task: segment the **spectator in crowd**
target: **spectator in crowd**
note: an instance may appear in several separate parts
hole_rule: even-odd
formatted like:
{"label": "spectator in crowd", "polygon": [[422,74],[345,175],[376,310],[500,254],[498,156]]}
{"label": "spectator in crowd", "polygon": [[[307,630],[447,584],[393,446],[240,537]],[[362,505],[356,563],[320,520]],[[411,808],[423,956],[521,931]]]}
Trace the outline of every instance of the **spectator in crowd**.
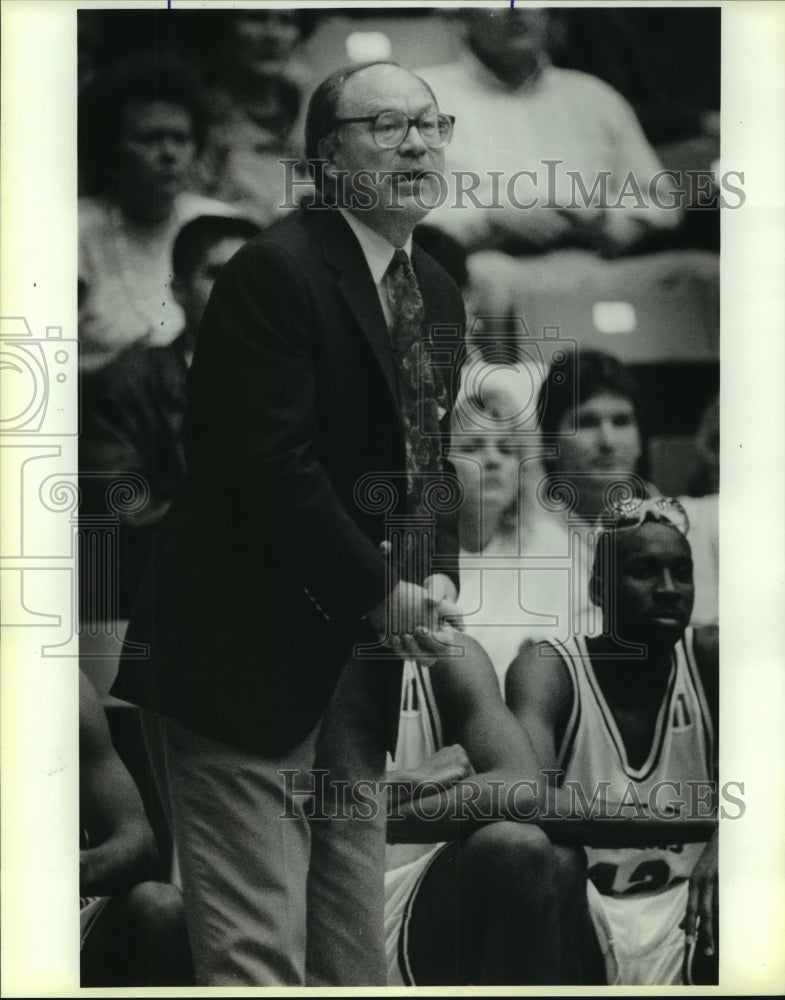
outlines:
{"label": "spectator in crowd", "polygon": [[720,469],[720,424],[719,395],[708,404],[701,417],[695,439],[695,446],[698,462],[689,495],[683,495],[679,498],[687,513],[690,525],[690,542],[694,553],[696,593],[692,624],[719,624],[719,491]]}
{"label": "spectator in crowd", "polygon": [[186,986],[194,983],[181,895],[173,885],[154,880],[158,857],[155,842],[137,789],[113,747],[105,715],[97,693],[86,676],[79,671],[80,796],[81,847],[80,854],[80,958],[82,987]]}
{"label": "spectator in crowd", "polygon": [[173,62],[136,55],[114,66],[105,76],[94,79],[80,110],[80,156],[85,163],[90,193],[79,200],[79,318],[80,364],[83,371],[94,371],[113,359],[126,347],[138,341],[150,347],[168,344],[183,330],[185,315],[171,292],[171,253],[175,235],[186,222],[198,215],[226,212],[224,204],[189,192],[195,158],[204,141],[204,123],[199,86],[188,70]]}
{"label": "spectator in crowd", "polygon": [[482,643],[490,657],[503,691],[505,673],[523,641],[568,635],[570,584],[569,555],[562,527],[553,519],[539,518],[533,525],[525,514],[534,506],[523,501],[524,482],[535,481],[526,470],[533,460],[540,468],[535,406],[531,406],[531,384],[520,367],[506,364],[466,364],[462,390],[453,413],[450,457],[464,491],[460,520],[461,556],[460,560],[461,602],[465,631]]}
{"label": "spectator in crowd", "polygon": [[[587,597],[586,583],[590,574],[598,527],[613,501],[624,497],[642,499],[660,494],[657,487],[637,474],[643,451],[643,433],[639,390],[632,374],[618,359],[604,352],[580,349],[568,355],[567,365],[553,365],[540,391],[539,409],[544,458],[545,476],[536,484],[527,479],[524,497],[535,539],[539,531],[551,533],[554,523],[561,524],[566,545],[573,551],[573,631],[595,634],[601,623]],[[699,610],[692,625],[718,623],[718,524],[709,507],[703,516],[694,504],[695,523],[691,529],[692,555]]]}
{"label": "spectator in crowd", "polygon": [[[596,75],[618,90],[632,105],[649,141],[653,144],[665,167],[680,171],[685,198],[685,223],[676,234],[669,234],[669,241],[685,247],[700,247],[719,252],[719,229],[718,178],[711,178],[720,154],[720,9],[715,7],[601,8],[560,10],[565,40],[554,57],[557,64]],[[701,195],[691,186],[686,171],[702,171]]]}
{"label": "spectator in crowd", "polygon": [[[204,21],[206,31],[215,25],[208,44],[217,55],[212,84],[205,90],[209,122],[207,147],[200,165],[206,191],[216,198],[241,205],[244,212],[266,226],[284,211],[284,171],[279,159],[302,157],[304,150],[304,127],[306,104],[317,82],[306,62],[297,56],[298,45],[310,34],[314,19],[313,11],[281,10],[240,10],[221,12],[219,21],[208,13]],[[298,174],[298,192],[303,193],[303,177]],[[220,36],[216,46],[214,34],[216,28]]]}
{"label": "spectator in crowd", "polygon": [[[652,227],[671,227],[679,223],[679,213],[650,206],[641,210],[603,211],[601,207],[567,208],[575,199],[568,171],[577,171],[589,188],[602,171],[608,171],[608,200],[615,205],[631,172],[644,193],[660,166],[630,107],[610,86],[591,76],[551,66],[547,50],[551,15],[546,9],[468,9],[457,15],[466,32],[466,49],[457,62],[421,71],[437,94],[449,95],[461,107],[461,128],[457,130],[452,171],[471,170],[480,175],[477,199],[487,206],[498,200],[504,208],[451,211],[452,198],[431,220],[442,225],[471,250],[499,247],[514,253],[538,253],[561,247],[589,247],[615,256],[635,247]],[[540,198],[540,207],[516,211],[514,200],[505,195],[508,179],[524,167],[536,174],[536,179],[521,177],[517,197],[522,202]],[[492,171],[502,171],[500,195],[494,200]],[[545,163],[549,159],[559,162],[555,186]],[[544,207],[558,200],[559,208]]]}
{"label": "spectator in crowd", "polygon": [[552,14],[545,9],[469,8],[454,15],[466,32],[466,48],[458,62],[426,68],[420,72],[441,99],[453,99],[462,111],[446,200],[430,219],[458,238],[471,253],[469,312],[481,315],[527,315],[527,300],[533,295],[590,294],[613,300],[632,284],[656,283],[690,268],[690,280],[716,290],[718,271],[714,255],[673,255],[616,260],[645,251],[648,239],[679,226],[682,220],[672,178],[658,176],[662,166],[644,135],[631,107],[615,90],[595,77],[551,65],[548,52]]}
{"label": "spectator in crowd", "polygon": [[719,493],[720,469],[720,409],[718,393],[708,404],[701,415],[695,438],[695,448],[699,463],[695,470],[690,490],[691,495],[698,497]]}
{"label": "spectator in crowd", "polygon": [[[585,804],[598,794],[668,824],[681,811],[706,809],[694,799],[695,786],[716,795],[716,739],[718,691],[718,630],[689,628],[694,592],[690,546],[685,536],[686,519],[678,501],[661,498],[624,505],[603,535],[593,566],[590,594],[604,616],[601,636],[576,636],[565,643],[545,643],[523,650],[507,674],[507,701],[532,745],[541,769],[558,769],[562,788],[579,788]],[[696,981],[692,952],[697,940],[699,962],[716,956],[717,878],[717,829],[705,842],[683,843],[674,835],[664,846],[610,849],[587,837],[588,900],[596,935],[604,957],[608,985],[688,985]]]}
{"label": "spectator in crowd", "polygon": [[[254,223],[238,216],[199,216],[187,223],[178,234],[173,247],[171,293],[185,315],[185,329],[169,344],[155,348],[136,341],[105,366],[82,377],[82,425],[79,439],[82,513],[106,513],[104,498],[115,477],[140,476],[149,494],[145,504],[121,514],[118,562],[120,575],[119,616],[126,619],[142,573],[150,555],[153,534],[171,502],[185,474],[183,430],[186,404],[186,377],[194,351],[198,327],[217,274],[244,242],[262,230]],[[86,565],[82,571],[88,574],[97,569]]]}

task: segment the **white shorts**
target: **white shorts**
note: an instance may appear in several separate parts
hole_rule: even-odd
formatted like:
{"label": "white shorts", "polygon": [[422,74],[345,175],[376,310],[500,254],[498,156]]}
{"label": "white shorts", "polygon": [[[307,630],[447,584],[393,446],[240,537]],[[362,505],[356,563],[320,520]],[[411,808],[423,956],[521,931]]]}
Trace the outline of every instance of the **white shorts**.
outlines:
{"label": "white shorts", "polygon": [[384,922],[387,965],[387,986],[416,985],[408,957],[408,930],[411,913],[420,885],[432,862],[445,845],[439,844],[418,859],[385,872],[385,918]]}
{"label": "white shorts", "polygon": [[587,885],[587,898],[597,938],[604,957],[608,985],[691,985],[688,972],[694,947],[688,949],[684,930],[679,927],[686,910],[689,883],[684,881],[660,893],[618,897],[602,895],[590,881]]}

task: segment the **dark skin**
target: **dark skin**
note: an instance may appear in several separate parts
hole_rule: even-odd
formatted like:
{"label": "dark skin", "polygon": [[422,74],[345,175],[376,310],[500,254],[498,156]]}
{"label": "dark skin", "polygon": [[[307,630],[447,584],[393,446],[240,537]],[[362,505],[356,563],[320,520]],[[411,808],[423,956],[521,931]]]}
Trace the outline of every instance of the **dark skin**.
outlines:
{"label": "dark skin", "polygon": [[80,951],[81,986],[187,986],[194,982],[180,894],[173,886],[150,879],[157,862],[156,846],[138,790],[114,748],[101,702],[89,679],[80,670],[80,821],[89,845],[80,851],[80,896],[110,896]]}
{"label": "dark skin", "polygon": [[[692,610],[694,595],[691,555],[686,539],[674,527],[648,522],[638,528],[616,532],[615,579],[605,579],[596,571],[591,583],[591,598],[603,609],[604,635],[587,641],[592,669],[621,735],[630,766],[640,766],[649,754],[654,736],[656,720],[667,689],[674,646],[683,635]],[[545,643],[522,652],[507,674],[507,702],[531,740],[540,768],[556,768],[559,747],[572,709],[574,691],[566,666]],[[704,955],[712,955],[716,949],[715,927],[717,900],[717,828],[706,833],[707,844],[690,880],[689,902],[682,926],[689,938],[698,934],[698,944]],[[718,718],[718,631],[713,627],[694,632],[695,657],[716,729]],[[675,832],[669,821],[659,823],[660,827]],[[636,644],[640,651],[638,656],[631,655]]]}
{"label": "dark skin", "polygon": [[[413,909],[408,948],[416,967],[418,984],[479,983],[534,984],[583,982],[587,974],[584,961],[591,955],[582,853],[574,849],[590,841],[609,846],[665,845],[677,838],[703,841],[712,833],[711,821],[662,821],[625,815],[606,820],[560,818],[570,812],[570,803],[557,789],[549,818],[543,815],[550,799],[533,741],[520,729],[501,697],[495,672],[482,647],[469,637],[455,634],[453,641],[466,655],[435,660],[429,671],[440,714],[446,747],[413,770],[388,774],[388,780],[406,782],[391,795],[388,841],[416,843],[453,842],[432,866]],[[428,780],[427,797],[412,798],[413,786]],[[583,956],[574,943],[588,941]],[[506,797],[508,789],[518,788],[512,801]],[[526,778],[534,783],[534,788],[520,786]],[[497,864],[500,855],[510,860],[508,865]],[[434,780],[444,787],[434,791]]]}
{"label": "dark skin", "polygon": [[[585,894],[580,891],[585,866],[578,850],[551,845],[546,836],[532,823],[518,822],[507,812],[499,788],[509,789],[524,777],[537,777],[535,757],[501,698],[494,670],[482,647],[471,638],[456,634],[453,643],[463,646],[465,656],[438,660],[429,668],[446,746],[414,770],[388,774],[388,779],[411,783],[392,797],[387,839],[393,842],[428,843],[454,841],[434,862],[420,890],[411,916],[408,950],[418,985],[491,984],[539,984],[582,981],[581,959],[569,942],[577,938],[585,913]],[[538,792],[522,788],[513,801],[521,814],[535,814],[545,801]],[[410,799],[410,788],[425,779],[431,784],[428,799]],[[433,791],[434,780],[444,787],[441,793]]]}
{"label": "dark skin", "polygon": [[156,845],[136,786],[114,750],[104,712],[96,691],[85,675],[80,672],[80,819],[82,828],[87,834],[88,847],[80,851],[80,893],[84,895],[115,895],[123,893],[147,878],[158,862]]}

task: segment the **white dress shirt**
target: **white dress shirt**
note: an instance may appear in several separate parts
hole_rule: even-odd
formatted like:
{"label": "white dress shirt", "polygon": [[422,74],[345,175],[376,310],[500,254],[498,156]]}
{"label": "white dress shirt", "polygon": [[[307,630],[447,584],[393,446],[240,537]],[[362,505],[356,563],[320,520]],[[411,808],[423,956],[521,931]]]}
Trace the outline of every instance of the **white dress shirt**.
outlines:
{"label": "white dress shirt", "polygon": [[[389,277],[387,273],[397,248],[347,210],[339,209],[357,238],[371,273],[389,331],[392,326],[392,308],[389,287]],[[402,248],[411,259],[412,237],[410,236]]]}

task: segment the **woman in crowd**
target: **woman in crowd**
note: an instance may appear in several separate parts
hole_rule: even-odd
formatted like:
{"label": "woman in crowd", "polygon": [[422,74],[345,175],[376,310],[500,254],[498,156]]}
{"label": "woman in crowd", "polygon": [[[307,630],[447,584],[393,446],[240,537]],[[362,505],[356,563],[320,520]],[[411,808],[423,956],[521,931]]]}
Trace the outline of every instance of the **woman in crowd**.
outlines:
{"label": "woman in crowd", "polygon": [[[659,489],[638,474],[644,447],[638,388],[630,371],[611,354],[585,349],[551,367],[540,390],[536,410],[539,426],[532,418],[531,379],[521,366],[484,364],[466,380],[453,417],[451,459],[466,494],[461,516],[461,605],[465,611],[466,630],[486,647],[503,688],[505,671],[521,645],[547,638],[564,639],[576,633],[595,634],[602,628],[596,608],[590,601],[588,585],[596,536],[610,502],[660,495]],[[716,496],[708,506],[681,497],[694,519],[691,535],[697,596],[693,625],[718,622]]]}
{"label": "woman in crowd", "polygon": [[304,150],[304,121],[308,98],[318,82],[308,64],[297,56],[298,47],[313,27],[314,13],[291,10],[238,10],[221,14],[219,22],[205,14],[205,40],[217,56],[206,92],[208,119],[207,148],[199,164],[204,188],[209,194],[236,205],[262,225],[268,224],[284,211],[284,171],[279,159],[302,157]]}
{"label": "woman in crowd", "polygon": [[184,327],[184,315],[171,290],[171,253],[175,236],[183,225],[200,214],[227,214],[227,206],[191,192],[195,158],[204,141],[204,120],[198,83],[186,68],[176,63],[136,56],[114,66],[104,77],[97,77],[85,93],[80,113],[80,153],[90,194],[79,199],[79,319],[80,363],[84,371],[96,371],[135,341],[161,347],[174,339]]}

